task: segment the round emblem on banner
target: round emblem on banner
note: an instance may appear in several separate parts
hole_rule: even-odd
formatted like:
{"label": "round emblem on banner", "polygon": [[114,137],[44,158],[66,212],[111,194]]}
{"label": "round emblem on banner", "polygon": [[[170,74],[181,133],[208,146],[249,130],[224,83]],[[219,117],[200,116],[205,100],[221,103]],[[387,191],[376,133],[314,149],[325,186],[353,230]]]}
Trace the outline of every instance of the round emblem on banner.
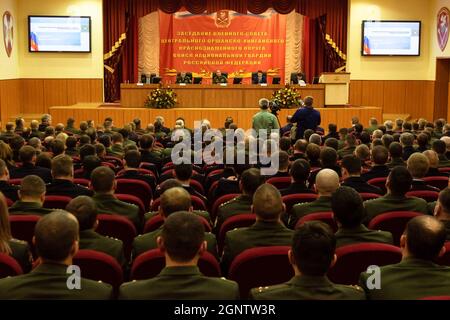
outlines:
{"label": "round emblem on banner", "polygon": [[438,43],[441,50],[442,51],[444,51],[446,47],[449,37],[450,10],[446,7],[444,7],[439,10],[437,18],[437,31]]}
{"label": "round emblem on banner", "polygon": [[226,28],[230,26],[231,22],[231,17],[228,10],[221,10],[216,13],[215,21],[215,25],[219,28]]}
{"label": "round emblem on banner", "polygon": [[8,11],[5,11],[3,15],[3,20],[2,18],[3,24],[3,36],[5,49],[8,57],[10,57],[13,49],[13,41],[14,33],[13,22],[13,18],[12,14]]}

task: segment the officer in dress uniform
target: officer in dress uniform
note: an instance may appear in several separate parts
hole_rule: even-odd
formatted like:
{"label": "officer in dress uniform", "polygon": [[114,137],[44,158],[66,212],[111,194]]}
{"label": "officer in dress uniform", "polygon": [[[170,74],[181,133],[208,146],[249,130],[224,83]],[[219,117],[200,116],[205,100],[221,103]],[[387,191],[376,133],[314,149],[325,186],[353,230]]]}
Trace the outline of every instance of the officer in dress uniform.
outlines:
{"label": "officer in dress uniform", "polygon": [[222,74],[220,70],[217,70],[213,75],[213,84],[227,83],[227,77],[226,75]]}
{"label": "officer in dress uniform", "polygon": [[182,72],[177,75],[176,82],[177,84],[181,83],[190,84],[192,83],[192,79],[186,72]]}

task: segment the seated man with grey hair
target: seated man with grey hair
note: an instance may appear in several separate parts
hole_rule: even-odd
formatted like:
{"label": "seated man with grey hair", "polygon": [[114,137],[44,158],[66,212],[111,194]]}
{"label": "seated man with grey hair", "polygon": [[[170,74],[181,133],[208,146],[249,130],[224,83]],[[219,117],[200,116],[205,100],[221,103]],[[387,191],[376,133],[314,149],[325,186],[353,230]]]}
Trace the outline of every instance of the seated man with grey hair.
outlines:
{"label": "seated man with grey hair", "polygon": [[424,154],[420,153],[413,153],[408,159],[407,164],[407,168],[413,178],[411,191],[428,191],[441,192],[438,188],[428,185],[423,179],[428,171],[430,166],[428,158]]}
{"label": "seated man with grey hair", "polygon": [[404,132],[406,133],[402,133],[400,137],[400,143],[402,144],[403,150],[403,160],[408,160],[409,156],[416,152],[416,151],[413,145],[414,143],[414,135],[408,132]]}
{"label": "seated man with grey hair", "polygon": [[311,143],[315,144],[319,146],[322,144],[322,140],[320,135],[315,133],[311,135],[309,139],[309,143]]}
{"label": "seated man with grey hair", "polygon": [[276,116],[269,111],[269,100],[264,98],[259,100],[259,105],[261,110],[253,116],[252,121],[252,127],[256,132],[257,135],[259,135],[259,130],[268,130],[268,134],[270,134],[270,130],[274,129],[278,129],[280,128],[278,120]]}
{"label": "seated man with grey hair", "polygon": [[39,124],[38,130],[41,132],[45,132],[45,130],[47,127],[51,125],[52,119],[51,115],[49,114],[44,114],[41,118],[41,124]]}

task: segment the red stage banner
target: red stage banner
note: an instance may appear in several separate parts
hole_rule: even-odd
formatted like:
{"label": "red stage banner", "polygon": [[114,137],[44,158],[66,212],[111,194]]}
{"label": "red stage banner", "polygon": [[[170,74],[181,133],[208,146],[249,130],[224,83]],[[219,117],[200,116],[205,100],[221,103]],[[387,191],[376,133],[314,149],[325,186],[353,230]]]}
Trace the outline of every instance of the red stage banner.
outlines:
{"label": "red stage banner", "polygon": [[[192,72],[194,77],[211,78],[214,71],[219,70],[228,73],[228,79],[237,77],[250,78],[252,73],[260,70],[267,72],[268,78],[278,76],[283,80],[285,72],[286,17],[271,9],[260,15],[242,14],[227,10],[222,10],[212,14],[194,15],[188,12],[178,12],[174,14],[167,14],[161,11],[159,12],[160,34],[160,75],[170,82],[174,80],[177,72]],[[245,82],[250,82],[247,78]]]}

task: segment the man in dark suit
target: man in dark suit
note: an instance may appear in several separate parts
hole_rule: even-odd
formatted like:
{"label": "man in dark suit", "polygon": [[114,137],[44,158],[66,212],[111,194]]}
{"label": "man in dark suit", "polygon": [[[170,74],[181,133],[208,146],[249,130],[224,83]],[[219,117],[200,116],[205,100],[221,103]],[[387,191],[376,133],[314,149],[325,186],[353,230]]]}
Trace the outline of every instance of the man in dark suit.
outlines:
{"label": "man in dark suit", "polygon": [[258,247],[289,245],[292,241],[293,231],[286,228],[281,222],[280,218],[285,209],[280,193],[273,185],[267,184],[262,184],[256,191],[253,196],[252,208],[252,212],[256,214],[256,223],[249,227],[245,228],[241,228],[227,232],[225,239],[223,256],[221,261],[222,269],[226,275],[230,265],[235,257],[247,249]]}
{"label": "man in dark suit", "polygon": [[383,146],[376,146],[371,150],[371,155],[373,163],[373,167],[367,172],[360,176],[366,181],[376,178],[383,178],[388,176],[390,171],[389,167],[386,165],[388,158],[388,150]]}
{"label": "man in dark suit", "polygon": [[362,168],[360,159],[353,155],[349,155],[344,157],[341,164],[342,168],[342,176],[344,180],[341,186],[351,187],[359,193],[372,193],[382,195],[383,191],[379,188],[375,186],[369,185],[365,180],[361,178],[361,172]]}
{"label": "man in dark suit", "polygon": [[191,84],[192,82],[192,74],[190,74],[185,72],[181,72],[177,75],[176,79],[176,83],[178,84],[182,83],[187,84]]}
{"label": "man in dark suit", "polygon": [[96,204],[98,214],[116,214],[128,218],[136,227],[139,230],[141,226],[141,218],[139,214],[139,209],[136,205],[123,202],[117,199],[114,194],[116,187],[115,175],[112,169],[108,167],[98,167],[91,173],[91,184],[94,191],[94,196],[92,197]]}
{"label": "man in dark suit", "polygon": [[9,176],[9,171],[5,162],[1,159],[0,160],[0,190],[4,195],[6,197],[13,201],[17,201],[18,199],[18,193],[19,187],[14,185],[11,185],[9,182],[10,177]]}
{"label": "man in dark suit", "polygon": [[402,259],[400,263],[381,267],[378,274],[379,278],[379,287],[373,288],[371,279],[372,273],[363,272],[360,277],[360,284],[364,289],[369,300],[414,300],[426,297],[439,296],[450,296],[450,267],[437,265],[433,261],[445,252],[444,244],[446,239],[446,233],[444,225],[434,217],[426,216],[421,216],[411,219],[408,223],[405,231],[400,240],[400,245],[402,249]]}
{"label": "man in dark suit", "polygon": [[407,168],[413,178],[411,191],[428,191],[441,192],[438,188],[428,185],[423,179],[428,171],[429,169],[429,162],[427,157],[421,153],[414,153],[408,158],[407,163]]}
{"label": "man in dark suit", "polygon": [[266,287],[255,288],[251,290],[250,297],[256,300],[364,300],[365,296],[363,290],[357,286],[350,286],[335,284],[330,281],[326,275],[329,269],[335,264],[336,260],[335,250],[336,246],[336,240],[329,226],[320,221],[312,221],[301,226],[294,234],[291,249],[288,254],[289,260],[294,270],[295,276],[289,281],[282,284]]}
{"label": "man in dark suit", "polygon": [[260,70],[256,71],[258,72],[252,74],[252,84],[267,84],[267,78],[266,73]]}
{"label": "man in dark suit", "polygon": [[358,192],[351,188],[343,186],[337,189],[335,193],[332,196],[331,202],[334,218],[338,226],[338,230],[336,233],[336,246],[339,247],[351,244],[371,242],[393,244],[393,238],[390,232],[375,230],[370,230],[365,226],[362,223],[365,213],[362,199]]}
{"label": "man in dark suit", "polygon": [[146,300],[172,299],[177,300],[181,299],[206,300],[232,300],[239,299],[239,289],[237,283],[221,278],[212,278],[203,276],[196,265],[202,253],[206,251],[206,245],[204,228],[200,220],[191,213],[182,211],[171,214],[164,223],[161,233],[157,238],[158,248],[165,254],[166,266],[157,277],[147,280],[135,281],[123,284],[120,288],[119,299]]}
{"label": "man in dark suit", "polygon": [[59,155],[52,160],[52,170],[51,170],[53,178],[52,182],[46,186],[46,195],[58,195],[72,197],[72,198],[83,195],[88,196],[92,196],[93,192],[87,188],[83,186],[73,183],[73,177],[74,175],[72,158],[66,155]]}
{"label": "man in dark suit", "polygon": [[0,299],[28,300],[35,299],[46,299],[57,300],[64,299],[83,300],[87,299],[100,300],[112,299],[112,288],[110,285],[82,278],[78,278],[80,288],[72,287],[69,284],[77,284],[69,278],[75,275],[69,268],[73,263],[73,258],[78,251],[79,245],[79,226],[75,217],[71,214],[61,210],[57,210],[41,218],[36,225],[34,235],[36,250],[41,261],[41,263],[29,273],[20,276],[4,278],[0,280]]}
{"label": "man in dark suit", "polygon": [[44,182],[49,183],[51,182],[52,178],[50,169],[37,166],[35,166],[36,158],[36,151],[33,147],[29,146],[24,146],[20,148],[19,155],[20,159],[22,162],[22,167],[16,168],[10,172],[11,179],[21,179],[29,175],[36,175],[40,177]]}
{"label": "man in dark suit", "polygon": [[393,168],[386,181],[387,194],[384,196],[377,199],[364,201],[364,205],[366,209],[367,216],[365,222],[366,224],[372,219],[378,215],[386,212],[397,211],[412,211],[425,214],[429,214],[427,203],[425,200],[415,197],[406,197],[405,194],[411,189],[412,181],[413,180],[411,175],[405,167],[400,166]]}
{"label": "man in dark suit", "polygon": [[291,119],[292,123],[297,123],[297,127],[296,140],[303,138],[305,130],[309,129],[316,130],[321,123],[321,117],[320,112],[313,107],[313,97],[307,96],[304,101],[305,106],[300,108],[296,111]]}
{"label": "man in dark suit", "polygon": [[18,194],[19,200],[14,203],[9,209],[9,215],[36,215],[43,216],[53,211],[51,209],[43,208],[43,204],[45,199],[46,189],[45,183],[40,177],[33,175],[28,175],[21,181],[21,185]]}
{"label": "man in dark suit", "polygon": [[290,170],[290,174],[292,178],[292,183],[288,188],[280,190],[282,196],[293,194],[304,194],[302,193],[311,194],[315,194],[314,191],[307,187],[306,183],[310,174],[310,168],[311,168],[309,164],[306,160],[302,159],[298,159],[292,163]]}
{"label": "man in dark suit", "polygon": [[156,180],[154,176],[146,174],[140,173],[138,169],[141,162],[141,154],[136,150],[127,151],[124,157],[124,173],[117,177],[117,179],[132,179],[142,181],[149,185],[149,186],[152,191],[156,189]]}
{"label": "man in dark suit", "polygon": [[90,196],[79,196],[75,198],[67,205],[66,210],[75,216],[79,224],[79,248],[83,250],[92,250],[105,253],[113,257],[124,268],[126,264],[126,260],[124,254],[122,241],[117,239],[100,235],[94,230],[98,227],[97,212],[97,208],[95,203]]}
{"label": "man in dark suit", "polygon": [[162,157],[161,152],[156,151],[154,148],[154,137],[149,134],[145,134],[140,137],[139,143],[141,150],[141,161],[144,162],[152,163],[156,165],[158,169],[160,169],[162,164]]}
{"label": "man in dark suit", "polygon": [[440,194],[434,210],[434,216],[438,219],[444,224],[446,231],[446,237],[447,241],[450,241],[450,188],[446,188],[440,192]]}

